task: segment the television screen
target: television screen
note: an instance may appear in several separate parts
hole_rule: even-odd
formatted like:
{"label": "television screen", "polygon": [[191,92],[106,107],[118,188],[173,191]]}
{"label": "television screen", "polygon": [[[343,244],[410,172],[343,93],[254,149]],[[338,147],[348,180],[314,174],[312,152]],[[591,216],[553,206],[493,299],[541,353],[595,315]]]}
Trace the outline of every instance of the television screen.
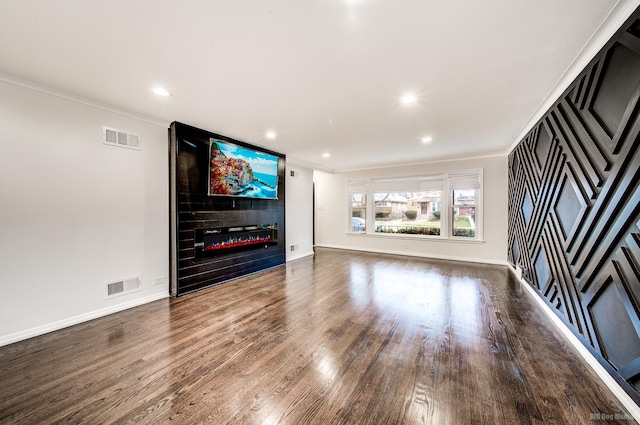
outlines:
{"label": "television screen", "polygon": [[270,199],[277,199],[278,167],[278,157],[273,155],[233,144],[216,139],[210,137],[209,158],[209,196],[231,196]]}

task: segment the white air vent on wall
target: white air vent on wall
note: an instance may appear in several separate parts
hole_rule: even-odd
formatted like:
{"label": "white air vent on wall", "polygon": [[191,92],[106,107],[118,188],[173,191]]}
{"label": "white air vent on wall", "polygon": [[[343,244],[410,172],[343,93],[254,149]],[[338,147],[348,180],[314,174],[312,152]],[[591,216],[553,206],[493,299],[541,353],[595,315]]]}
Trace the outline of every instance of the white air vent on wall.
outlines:
{"label": "white air vent on wall", "polygon": [[105,283],[106,293],[107,298],[111,297],[125,294],[141,290],[142,288],[142,275],[141,275],[131,277],[119,280],[107,282]]}
{"label": "white air vent on wall", "polygon": [[135,149],[140,150],[141,146],[140,137],[137,135],[124,132],[111,128],[103,127],[103,143],[108,145],[117,146]]}

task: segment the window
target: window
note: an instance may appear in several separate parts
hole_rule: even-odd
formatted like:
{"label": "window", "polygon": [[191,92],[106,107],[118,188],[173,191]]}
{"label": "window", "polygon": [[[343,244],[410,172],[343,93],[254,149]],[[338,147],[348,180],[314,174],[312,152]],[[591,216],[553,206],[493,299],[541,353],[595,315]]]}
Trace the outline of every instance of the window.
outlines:
{"label": "window", "polygon": [[375,233],[391,233],[425,235],[441,235],[440,213],[437,207],[441,197],[441,191],[421,191],[419,192],[374,192],[375,222]]}
{"label": "window", "polygon": [[351,194],[351,232],[364,232],[366,229],[366,203],[367,195],[363,193],[358,193],[354,194]]}
{"label": "window", "polygon": [[481,221],[482,169],[427,176],[360,180],[356,181],[348,180],[350,232],[381,235],[414,236],[473,240],[482,238]]}
{"label": "window", "polygon": [[469,237],[476,237],[476,231],[475,219],[476,213],[476,189],[471,189],[467,190],[452,190],[453,207],[452,212],[453,212],[452,223],[452,236]]}
{"label": "window", "polygon": [[451,236],[465,238],[473,239],[478,237],[479,220],[478,211],[478,202],[481,186],[481,170],[474,170],[462,172],[450,173],[449,178],[449,185],[452,208],[450,209],[451,213]]}
{"label": "window", "polygon": [[350,180],[348,183],[348,190],[350,202],[349,209],[349,228],[351,232],[358,233],[364,233],[367,229],[367,202],[368,198],[367,194],[368,188],[368,180]]}

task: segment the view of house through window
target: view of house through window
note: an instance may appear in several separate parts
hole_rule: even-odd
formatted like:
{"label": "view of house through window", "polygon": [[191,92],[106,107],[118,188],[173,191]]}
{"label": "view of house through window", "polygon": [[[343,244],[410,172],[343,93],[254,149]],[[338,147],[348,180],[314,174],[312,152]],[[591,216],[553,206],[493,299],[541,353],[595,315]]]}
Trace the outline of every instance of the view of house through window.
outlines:
{"label": "view of house through window", "polygon": [[390,178],[377,178],[348,180],[350,232],[367,234],[421,236],[457,240],[466,239],[481,240],[483,236],[482,227],[482,169],[470,169],[430,175]]}
{"label": "view of house through window", "polygon": [[440,208],[442,191],[406,192],[374,192],[375,220],[375,233],[392,233],[426,235],[441,235],[441,212]]}

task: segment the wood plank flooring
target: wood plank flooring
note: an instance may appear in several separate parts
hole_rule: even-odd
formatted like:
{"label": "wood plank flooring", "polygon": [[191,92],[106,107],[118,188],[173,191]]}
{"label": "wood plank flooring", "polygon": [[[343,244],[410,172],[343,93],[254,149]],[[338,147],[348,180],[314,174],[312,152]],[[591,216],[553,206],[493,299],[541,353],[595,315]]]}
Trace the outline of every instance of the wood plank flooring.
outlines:
{"label": "wood plank flooring", "polygon": [[502,267],[317,248],[315,256],[178,299],[166,299],[52,333],[0,348],[0,424],[74,423],[79,424],[197,424],[555,424],[636,423],[618,418],[627,413],[527,295]]}

